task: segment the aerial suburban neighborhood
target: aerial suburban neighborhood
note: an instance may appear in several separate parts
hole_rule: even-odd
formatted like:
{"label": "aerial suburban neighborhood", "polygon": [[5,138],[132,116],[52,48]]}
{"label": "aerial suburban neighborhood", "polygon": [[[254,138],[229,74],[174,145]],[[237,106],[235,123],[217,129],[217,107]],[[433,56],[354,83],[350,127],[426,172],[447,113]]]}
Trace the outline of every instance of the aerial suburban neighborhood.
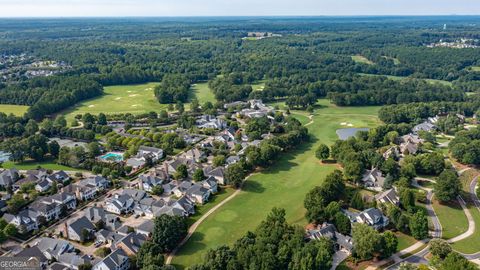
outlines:
{"label": "aerial suburban neighborhood", "polygon": [[[344,0],[339,4],[305,0],[249,3],[245,1],[199,1],[171,2],[162,6],[161,1],[76,1],[66,4],[56,0],[17,1],[0,4],[0,269],[90,270],[344,270],[377,269],[400,270],[471,270],[480,268],[480,121],[480,36],[480,4],[459,0],[456,6],[436,1],[390,3]],[[305,16],[337,8],[336,16]],[[465,13],[455,7],[464,5],[469,16],[444,14]],[[243,16],[260,14],[289,16]]]}

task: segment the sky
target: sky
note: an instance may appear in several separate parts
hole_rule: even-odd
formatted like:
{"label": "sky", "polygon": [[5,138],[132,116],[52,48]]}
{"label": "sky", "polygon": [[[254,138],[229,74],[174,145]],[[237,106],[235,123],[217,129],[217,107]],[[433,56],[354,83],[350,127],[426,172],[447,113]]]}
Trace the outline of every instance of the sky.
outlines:
{"label": "sky", "polygon": [[113,17],[136,16],[297,16],[368,15],[480,15],[480,0],[0,0],[0,17]]}

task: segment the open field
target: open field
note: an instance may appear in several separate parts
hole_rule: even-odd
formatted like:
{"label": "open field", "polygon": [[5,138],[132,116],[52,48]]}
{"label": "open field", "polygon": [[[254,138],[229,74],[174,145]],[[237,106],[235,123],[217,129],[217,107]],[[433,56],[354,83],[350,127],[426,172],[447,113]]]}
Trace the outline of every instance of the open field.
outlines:
{"label": "open field", "polygon": [[0,112],[7,114],[13,114],[16,116],[23,116],[27,110],[28,110],[29,106],[18,105],[14,105],[0,104]]}
{"label": "open field", "polygon": [[480,66],[472,66],[468,68],[470,71],[476,72],[480,72]]}
{"label": "open field", "polygon": [[[304,217],[305,211],[303,204],[305,194],[312,188],[322,182],[326,175],[336,169],[336,165],[323,165],[315,157],[314,152],[317,145],[321,143],[332,144],[337,138],[335,131],[342,127],[339,123],[349,121],[356,127],[372,127],[379,124],[376,114],[380,107],[364,107],[360,108],[346,107],[337,107],[329,104],[328,100],[321,100],[313,118],[314,122],[308,126],[312,138],[311,142],[302,145],[298,150],[284,154],[279,158],[274,166],[250,177],[246,182],[242,192],[236,197],[206,219],[198,228],[188,243],[182,248],[174,259],[172,263],[182,269],[200,261],[208,249],[216,247],[222,244],[231,244],[249,230],[254,230],[259,223],[263,220],[273,207],[280,207],[286,210],[287,218],[289,222],[303,226],[307,223]],[[297,116],[304,123],[309,119],[302,113]]]}
{"label": "open field", "polygon": [[437,200],[433,200],[433,206],[441,224],[443,230],[442,234],[442,238],[449,239],[459,235],[467,231],[468,227],[468,221],[460,205],[456,201],[452,203],[448,204],[440,204]]}
{"label": "open field", "polygon": [[188,220],[189,225],[191,225],[197,221],[207,212],[225,199],[235,192],[235,189],[231,188],[222,188],[217,194],[213,195],[209,201],[209,202],[204,205],[197,207],[195,214],[189,217]]}
{"label": "open field", "polygon": [[378,76],[387,77],[388,79],[395,80],[423,80],[429,83],[434,84],[438,83],[444,85],[448,86],[452,86],[452,82],[440,80],[430,79],[422,79],[407,77],[398,76],[388,75],[374,74],[358,73],[359,75],[366,76]]}
{"label": "open field", "polygon": [[194,84],[192,86],[194,97],[196,97],[201,105],[208,101],[214,104],[216,101],[214,94],[208,86],[208,82],[204,82],[200,83]]}
{"label": "open field", "polygon": [[365,57],[361,55],[353,55],[355,56],[351,56],[352,60],[358,63],[366,64],[371,65],[375,64],[374,63]]}
{"label": "open field", "polygon": [[405,234],[401,232],[398,231],[394,233],[397,237],[398,241],[397,252],[404,249],[409,247],[417,242],[417,240],[411,236]]}
{"label": "open field", "polygon": [[83,170],[73,168],[66,166],[60,165],[51,160],[48,160],[40,162],[30,161],[26,161],[19,163],[9,161],[2,164],[2,167],[7,169],[14,168],[18,169],[19,170],[26,170],[37,169],[39,166],[45,169],[55,170],[76,171],[81,171]]}
{"label": "open field", "polygon": [[[128,113],[137,114],[146,113],[152,111],[159,112],[159,111],[167,108],[167,104],[160,104],[154,95],[154,87],[159,83],[146,83],[148,84],[129,85],[109,86],[104,88],[104,95],[100,97],[95,98],[84,101],[65,111],[63,113],[66,117],[68,123],[70,124],[76,115],[79,114],[90,113],[96,115],[100,113],[111,114]],[[208,86],[207,82],[192,85],[192,93],[199,101],[201,105],[207,101],[215,102],[215,98]],[[188,103],[184,106],[188,110],[189,108]]]}
{"label": "open field", "polygon": [[262,80],[258,81],[251,85],[251,86],[254,92],[255,91],[261,91],[263,90],[265,86],[266,80]]}
{"label": "open field", "polygon": [[383,56],[383,58],[393,60],[394,64],[394,65],[398,65],[401,64],[400,60],[396,58],[385,56]]}
{"label": "open field", "polygon": [[148,83],[148,84],[113,86],[105,87],[103,96],[84,101],[69,109],[63,112],[65,113],[68,124],[72,121],[77,114],[90,113],[96,115],[100,113],[110,114],[127,113],[138,114],[153,111],[158,111],[167,107],[167,105],[159,104],[154,95],[153,89],[158,83]]}

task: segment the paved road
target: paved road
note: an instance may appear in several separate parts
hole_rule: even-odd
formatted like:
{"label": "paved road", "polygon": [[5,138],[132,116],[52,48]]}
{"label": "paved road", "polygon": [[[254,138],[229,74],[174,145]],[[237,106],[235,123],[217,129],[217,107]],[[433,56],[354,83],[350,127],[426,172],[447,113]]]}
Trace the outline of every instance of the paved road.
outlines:
{"label": "paved road", "polygon": [[453,243],[467,238],[474,234],[475,230],[475,222],[468,208],[467,207],[465,202],[461,196],[458,196],[457,199],[463,210],[466,216],[468,221],[468,226],[469,224],[467,231],[459,235],[448,240],[448,243]]}
{"label": "paved road", "polygon": [[[475,205],[478,211],[480,211],[480,201],[476,194],[476,187],[478,180],[479,176],[476,176],[472,181],[470,184],[470,192],[471,198]],[[476,252],[478,253],[470,254],[462,254],[463,256],[469,260],[476,260],[480,259],[480,252]]]}

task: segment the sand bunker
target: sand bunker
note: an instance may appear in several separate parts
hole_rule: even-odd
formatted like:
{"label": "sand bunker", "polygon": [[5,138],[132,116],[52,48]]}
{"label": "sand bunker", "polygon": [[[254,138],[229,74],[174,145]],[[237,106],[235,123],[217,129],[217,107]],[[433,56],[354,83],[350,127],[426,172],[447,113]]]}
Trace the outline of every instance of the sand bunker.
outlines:
{"label": "sand bunker", "polygon": [[348,124],[347,125],[347,126],[352,127],[354,125],[350,123]]}
{"label": "sand bunker", "polygon": [[342,123],[339,124],[343,126],[344,126],[348,124],[346,122],[342,122]]}
{"label": "sand bunker", "polygon": [[119,97],[115,98],[115,100],[120,100],[121,98],[122,97]]}
{"label": "sand bunker", "polygon": [[95,107],[95,105],[90,105],[87,107],[91,108]]}
{"label": "sand bunker", "polygon": [[136,107],[140,105],[137,104],[133,104],[135,105],[131,105],[131,107]]}
{"label": "sand bunker", "polygon": [[129,97],[134,97],[139,95],[137,94],[131,94],[133,95],[129,95]]}

